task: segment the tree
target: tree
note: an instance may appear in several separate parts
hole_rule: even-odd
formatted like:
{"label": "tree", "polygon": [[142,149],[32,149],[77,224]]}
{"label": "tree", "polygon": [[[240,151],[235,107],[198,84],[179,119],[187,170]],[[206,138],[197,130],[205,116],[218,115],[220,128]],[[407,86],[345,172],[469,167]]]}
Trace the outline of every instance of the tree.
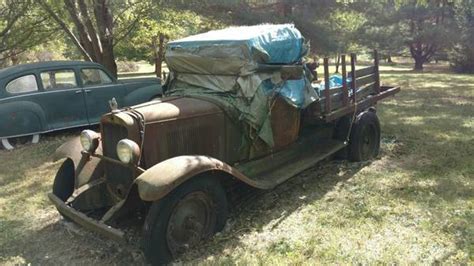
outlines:
{"label": "tree", "polygon": [[150,1],[145,1],[131,2],[127,1],[95,0],[65,0],[61,3],[56,0],[35,0],[49,16],[63,31],[81,53],[85,60],[97,62],[103,65],[116,76],[117,74],[117,66],[115,62],[114,46],[126,37],[137,26],[140,19],[150,6]]}
{"label": "tree", "polygon": [[451,45],[453,31],[452,18],[452,13],[454,2],[446,0],[434,0],[423,2],[413,0],[406,2],[400,7],[396,16],[401,24],[404,41],[408,47],[411,55],[415,62],[414,69],[418,71],[423,70],[423,65],[431,60],[434,55],[439,51]]}
{"label": "tree", "polygon": [[55,36],[55,27],[51,27],[38,9],[31,8],[31,1],[13,0],[0,1],[0,65],[7,65],[7,59],[11,60],[13,64],[17,64],[17,59],[19,55],[39,44],[47,42],[47,37]]}
{"label": "tree", "polygon": [[128,59],[137,60],[146,60],[155,65],[155,73],[159,78],[162,73],[162,63],[164,60],[165,46],[168,41],[189,35],[221,27],[222,25],[216,21],[200,15],[194,12],[186,10],[180,10],[172,8],[158,7],[156,6],[149,10],[148,16],[141,19],[137,28],[127,39],[127,42],[117,46],[117,54]]}
{"label": "tree", "polygon": [[464,0],[456,7],[455,12],[455,22],[458,29],[459,37],[455,45],[450,53],[450,58],[453,69],[457,72],[466,73],[474,73],[474,7],[471,1]]}

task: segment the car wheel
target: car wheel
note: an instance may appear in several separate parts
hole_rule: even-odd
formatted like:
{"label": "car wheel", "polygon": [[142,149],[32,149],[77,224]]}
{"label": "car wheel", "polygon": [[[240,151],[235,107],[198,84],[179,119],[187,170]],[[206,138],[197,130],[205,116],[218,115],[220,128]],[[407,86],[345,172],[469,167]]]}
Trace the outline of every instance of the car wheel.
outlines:
{"label": "car wheel", "polygon": [[375,112],[371,111],[366,111],[360,114],[359,114],[353,126],[351,133],[349,148],[349,159],[356,162],[368,160],[375,157],[379,154],[380,146],[380,124],[377,116]]}
{"label": "car wheel", "polygon": [[2,147],[6,150],[12,150],[17,146],[22,144],[26,144],[30,142],[30,140],[32,144],[35,144],[39,142],[40,136],[39,134],[35,134],[35,135],[23,137],[7,138],[2,138],[1,141]]}
{"label": "car wheel", "polygon": [[226,195],[224,190],[221,185],[216,179],[207,177],[197,177],[181,185],[164,198],[152,204],[150,208],[144,224],[144,252],[147,259],[154,265],[166,264],[187,250],[196,246],[204,239],[208,238],[223,228],[226,222],[228,209]]}

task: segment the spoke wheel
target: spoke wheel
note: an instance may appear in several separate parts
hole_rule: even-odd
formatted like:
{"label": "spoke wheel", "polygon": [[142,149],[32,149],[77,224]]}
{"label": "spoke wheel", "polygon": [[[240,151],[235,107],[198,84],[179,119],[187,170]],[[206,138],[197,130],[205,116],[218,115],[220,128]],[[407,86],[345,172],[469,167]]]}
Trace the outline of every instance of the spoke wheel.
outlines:
{"label": "spoke wheel", "polygon": [[188,249],[194,247],[203,239],[207,238],[212,234],[216,219],[216,213],[212,205],[213,205],[212,200],[205,192],[200,191],[188,194],[176,205],[170,217],[167,230],[166,238],[169,249],[174,257],[184,252]]}
{"label": "spoke wheel", "polygon": [[153,202],[146,217],[143,229],[143,246],[145,255],[148,261],[155,265],[160,265],[168,263],[175,258],[184,252],[195,247],[203,240],[210,237],[216,232],[222,230],[226,222],[228,209],[226,196],[225,192],[220,183],[216,178],[201,176],[190,179],[176,188],[163,198],[155,202]]}

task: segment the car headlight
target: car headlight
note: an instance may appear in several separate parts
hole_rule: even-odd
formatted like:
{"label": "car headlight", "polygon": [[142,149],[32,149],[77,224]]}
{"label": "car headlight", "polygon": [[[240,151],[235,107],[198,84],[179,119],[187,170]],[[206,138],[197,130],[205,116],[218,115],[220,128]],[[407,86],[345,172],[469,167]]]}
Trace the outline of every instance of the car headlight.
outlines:
{"label": "car headlight", "polygon": [[117,147],[116,149],[118,158],[124,163],[128,164],[131,163],[137,163],[136,161],[139,157],[140,153],[140,149],[138,145],[138,144],[131,140],[127,139],[123,139],[118,142]]}
{"label": "car headlight", "polygon": [[97,133],[91,130],[83,130],[80,135],[80,141],[84,151],[90,152],[94,152],[97,148],[99,144],[99,139],[100,135]]}

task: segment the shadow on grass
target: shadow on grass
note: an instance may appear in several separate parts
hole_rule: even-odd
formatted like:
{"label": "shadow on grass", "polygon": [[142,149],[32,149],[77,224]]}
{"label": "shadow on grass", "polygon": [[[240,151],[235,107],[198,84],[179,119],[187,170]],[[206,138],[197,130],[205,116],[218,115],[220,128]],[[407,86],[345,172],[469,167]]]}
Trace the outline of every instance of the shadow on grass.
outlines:
{"label": "shadow on grass", "polygon": [[341,188],[364,167],[370,165],[371,162],[354,163],[350,163],[346,161],[334,161],[326,160],[319,163],[314,167],[303,172],[297,176],[281,184],[274,189],[268,191],[264,191],[248,187],[231,213],[228,224],[224,231],[208,243],[203,243],[203,246],[191,251],[184,255],[184,260],[199,258],[201,259],[211,255],[223,254],[225,250],[235,248],[240,246],[240,236],[246,233],[264,230],[264,227],[271,225],[272,230],[275,228],[292,214],[297,211],[308,205],[316,204],[319,201],[332,201],[333,199],[328,193],[337,187]]}

